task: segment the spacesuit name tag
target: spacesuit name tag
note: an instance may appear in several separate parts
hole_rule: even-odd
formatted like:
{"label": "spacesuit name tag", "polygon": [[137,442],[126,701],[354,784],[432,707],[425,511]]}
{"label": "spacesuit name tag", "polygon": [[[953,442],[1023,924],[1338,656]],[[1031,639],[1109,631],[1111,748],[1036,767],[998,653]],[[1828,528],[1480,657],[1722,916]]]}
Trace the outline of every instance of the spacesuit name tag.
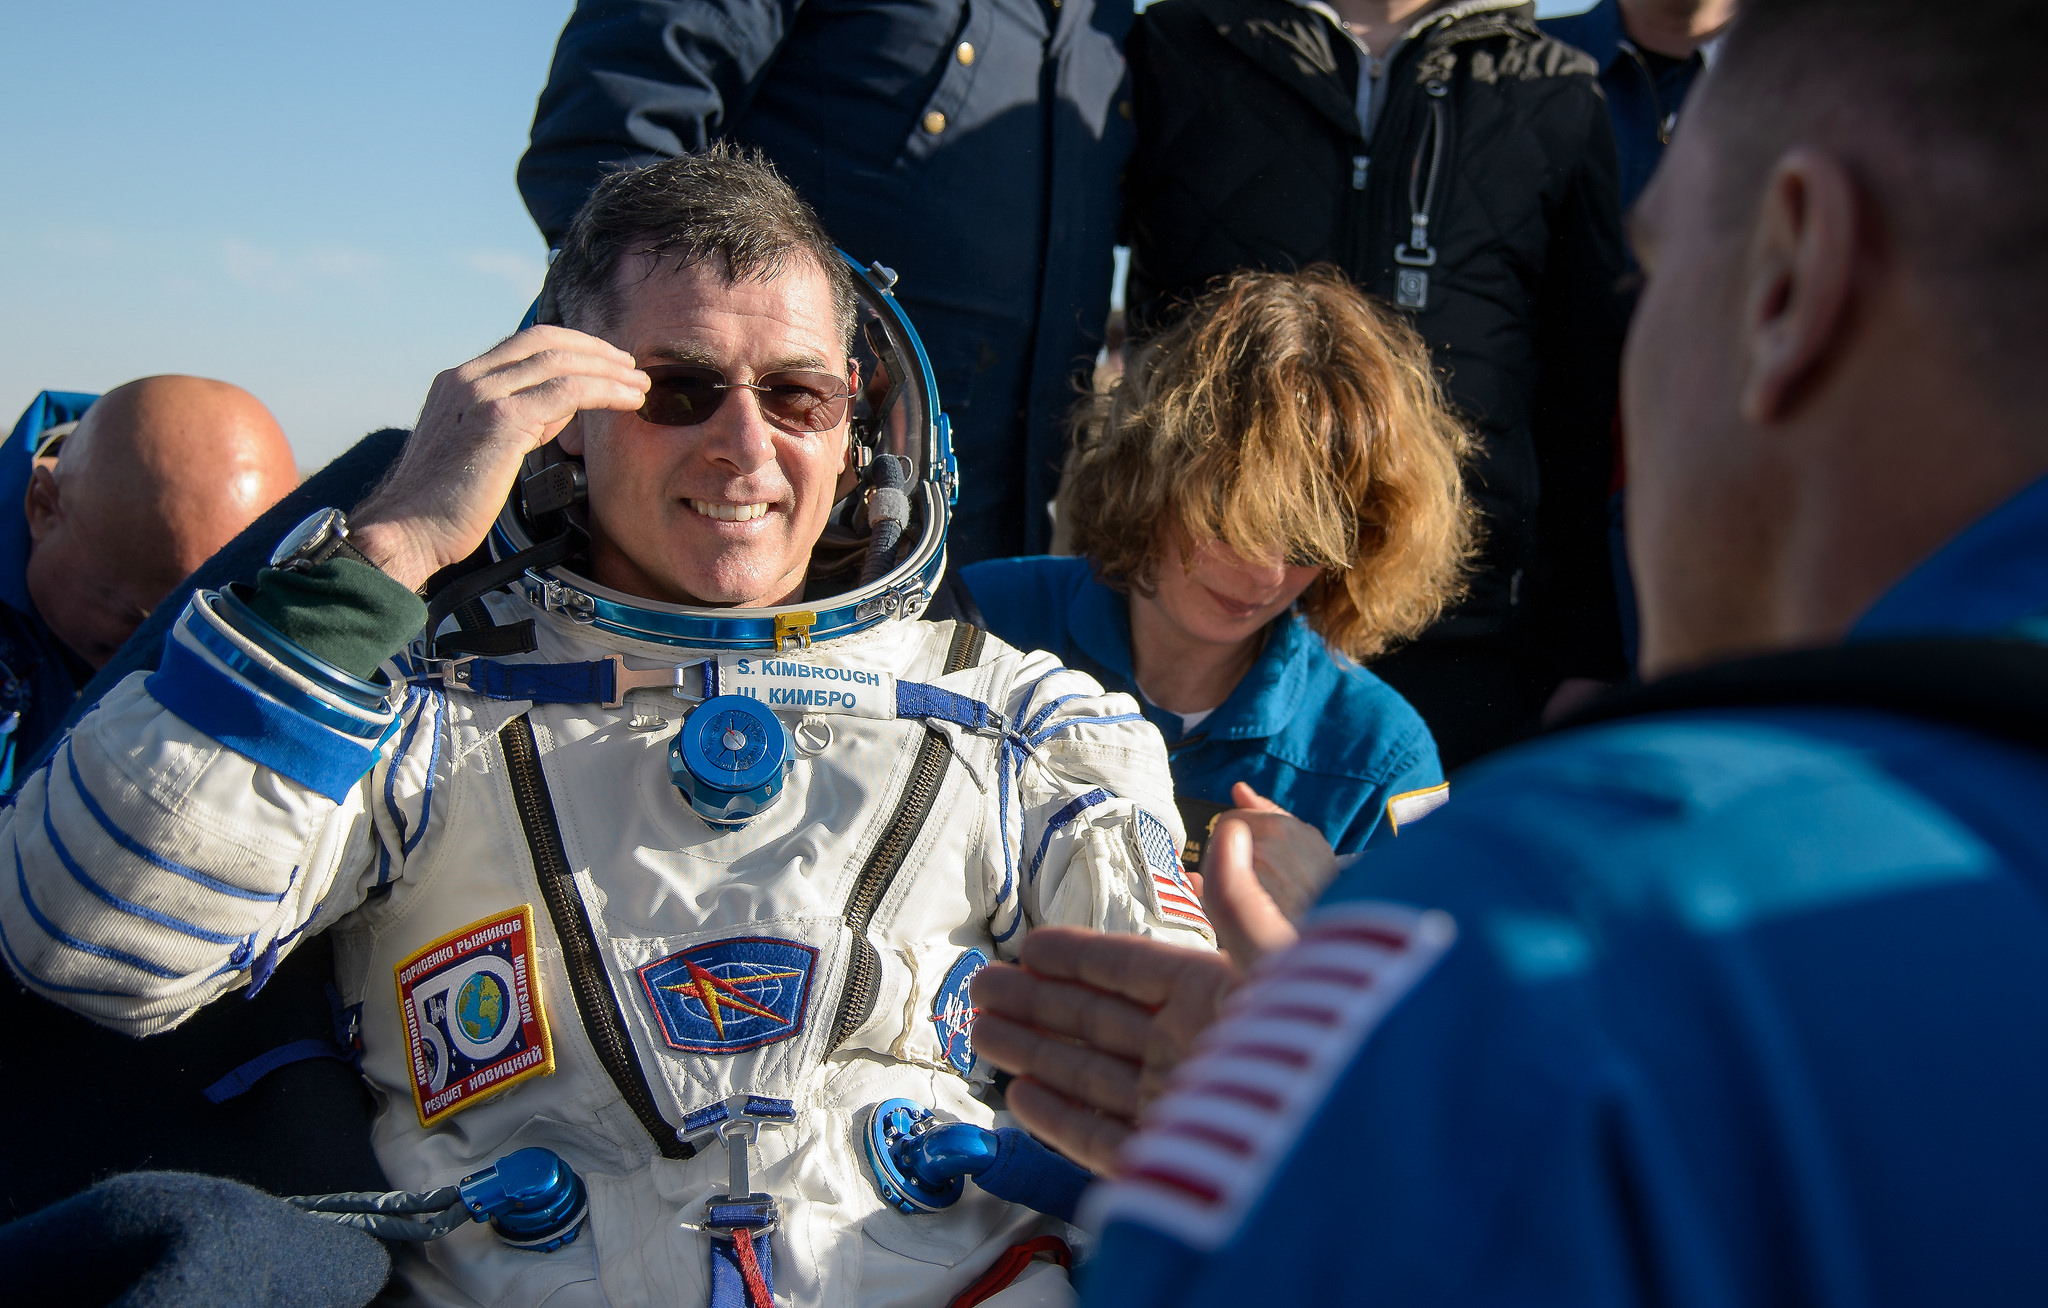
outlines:
{"label": "spacesuit name tag", "polygon": [[748,655],[718,658],[718,691],[722,694],[738,694],[753,698],[774,710],[837,714],[888,720],[896,718],[895,677],[889,673],[861,667],[820,663],[803,660]]}
{"label": "spacesuit name tag", "polygon": [[416,1111],[424,1128],[516,1083],[554,1071],[553,1045],[538,991],[532,905],[522,905],[467,925],[426,945],[397,964],[394,973],[406,1035]]}

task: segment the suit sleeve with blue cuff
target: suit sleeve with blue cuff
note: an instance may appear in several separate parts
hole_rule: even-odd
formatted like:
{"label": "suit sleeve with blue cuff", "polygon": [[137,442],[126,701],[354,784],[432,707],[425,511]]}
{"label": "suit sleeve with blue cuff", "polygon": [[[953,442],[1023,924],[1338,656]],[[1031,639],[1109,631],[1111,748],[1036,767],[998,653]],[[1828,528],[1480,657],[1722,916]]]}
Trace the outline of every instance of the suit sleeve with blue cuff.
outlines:
{"label": "suit sleeve with blue cuff", "polygon": [[[231,988],[261,985],[292,943],[353,909],[375,883],[387,840],[402,847],[404,809],[371,802],[393,769],[425,771],[408,752],[434,746],[434,733],[416,730],[436,697],[398,689],[374,668],[420,629],[425,607],[409,591],[370,567],[334,559],[306,577],[267,573],[250,600],[208,591],[195,595],[172,630],[158,671],[132,674],[79,723],[0,815],[13,875],[0,899],[0,942],[14,974],[40,994],[138,1037],[164,1030]],[[318,606],[281,603],[278,591],[324,591]],[[298,642],[277,630],[298,620]]]}

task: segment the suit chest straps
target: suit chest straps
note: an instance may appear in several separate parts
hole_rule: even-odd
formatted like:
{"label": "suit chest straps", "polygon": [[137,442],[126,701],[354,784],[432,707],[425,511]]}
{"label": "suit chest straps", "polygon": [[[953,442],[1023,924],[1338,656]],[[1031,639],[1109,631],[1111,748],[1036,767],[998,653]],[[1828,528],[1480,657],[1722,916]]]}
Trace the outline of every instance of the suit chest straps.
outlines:
{"label": "suit chest straps", "polygon": [[492,700],[622,708],[628,692],[663,689],[689,706],[669,752],[670,778],[689,807],[716,830],[737,831],[773,806],[782,795],[793,744],[777,713],[844,716],[880,720],[920,720],[998,739],[997,780],[1007,799],[1017,772],[1038,745],[1068,723],[1047,726],[1060,701],[1045,704],[1024,723],[1013,724],[994,706],[940,685],[906,680],[880,669],[775,656],[731,655],[656,669],[628,669],[618,654],[597,660],[559,663],[503,662],[479,657],[448,660],[425,679]]}

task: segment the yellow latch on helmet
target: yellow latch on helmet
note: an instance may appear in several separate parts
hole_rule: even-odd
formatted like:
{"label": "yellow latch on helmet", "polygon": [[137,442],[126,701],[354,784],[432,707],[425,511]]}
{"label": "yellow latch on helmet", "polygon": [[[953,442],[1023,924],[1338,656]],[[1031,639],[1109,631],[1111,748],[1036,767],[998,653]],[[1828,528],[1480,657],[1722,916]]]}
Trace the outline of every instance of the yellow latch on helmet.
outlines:
{"label": "yellow latch on helmet", "polygon": [[774,636],[776,652],[783,652],[790,637],[795,636],[802,647],[808,649],[811,645],[810,631],[817,621],[817,614],[812,611],[799,610],[774,615]]}

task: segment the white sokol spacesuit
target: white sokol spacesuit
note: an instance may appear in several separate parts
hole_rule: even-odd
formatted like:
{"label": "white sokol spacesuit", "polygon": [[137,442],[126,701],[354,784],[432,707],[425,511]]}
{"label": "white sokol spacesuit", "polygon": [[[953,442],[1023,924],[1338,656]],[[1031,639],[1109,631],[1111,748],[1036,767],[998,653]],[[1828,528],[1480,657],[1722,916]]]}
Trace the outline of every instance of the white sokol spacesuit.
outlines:
{"label": "white sokol spacesuit", "polygon": [[[772,1272],[776,1301],[804,1305],[943,1305],[1013,1245],[1060,1224],[971,1188],[952,1207],[908,1216],[879,1195],[861,1148],[868,1112],[899,1097],[984,1126],[997,1118],[967,1033],[965,980],[988,958],[1011,956],[1033,925],[1071,924],[1209,943],[1176,859],[1181,837],[1162,743],[1126,697],[959,624],[913,620],[943,566],[945,435],[925,373],[904,391],[926,534],[899,567],[811,614],[680,609],[607,593],[563,569],[536,568],[486,602],[498,620],[538,619],[531,653],[464,662],[395,657],[375,693],[265,630],[231,596],[197,595],[177,625],[160,671],[132,676],[88,715],[0,818],[15,873],[0,896],[0,942],[16,975],[45,996],[137,1036],[165,1029],[222,994],[262,980],[296,938],[331,932],[344,1004],[359,1005],[363,1073],[382,1099],[373,1144],[392,1184],[429,1192],[528,1145],[553,1149],[584,1179],[590,1212],[580,1239],[545,1254],[509,1247],[480,1224],[400,1254],[400,1269],[425,1304],[705,1304],[710,1270],[704,1200],[728,1188],[720,1121],[758,1122],[751,1185],[779,1203]],[[789,761],[717,826],[684,793],[678,742],[697,700],[747,695],[774,716],[718,723],[710,747],[780,723]],[[1064,1275],[1040,1262],[992,1304],[1067,1303]],[[530,541],[509,507],[496,543],[502,556]]]}

